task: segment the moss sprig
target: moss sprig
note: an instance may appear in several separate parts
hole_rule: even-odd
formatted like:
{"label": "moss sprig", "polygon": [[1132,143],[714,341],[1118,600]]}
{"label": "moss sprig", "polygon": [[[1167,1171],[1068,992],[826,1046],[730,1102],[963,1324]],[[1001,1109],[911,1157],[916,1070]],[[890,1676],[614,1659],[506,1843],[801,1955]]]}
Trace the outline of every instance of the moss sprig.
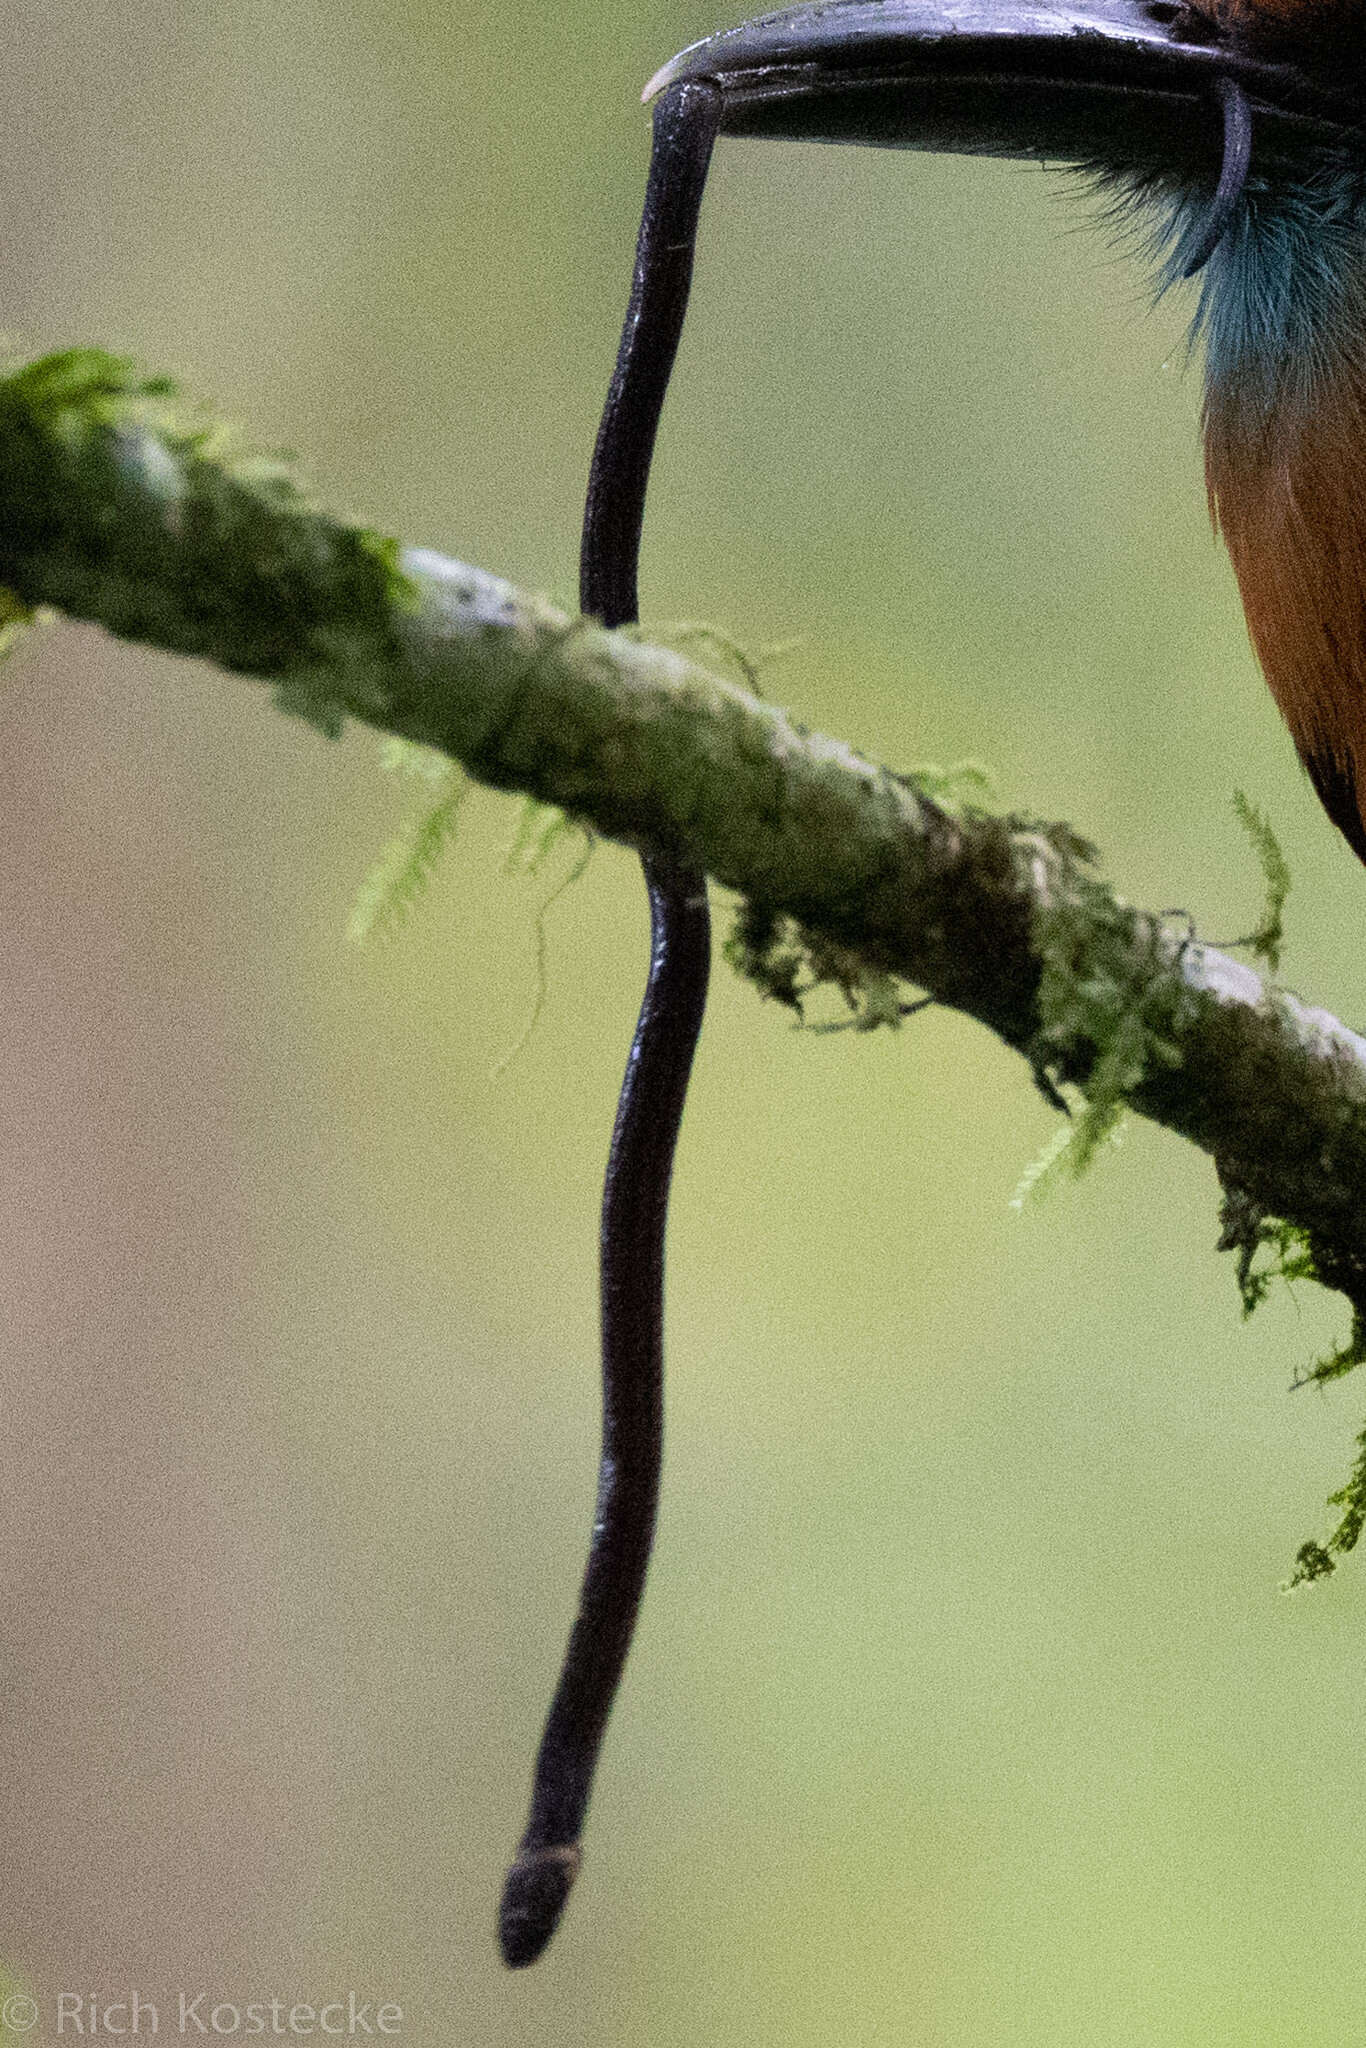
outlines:
{"label": "moss sprig", "polygon": [[1180,972],[1178,959],[1159,920],[1139,917],[1099,885],[1088,886],[1082,873],[1069,893],[1040,907],[1032,928],[1041,966],[1037,1003],[1039,1026],[1030,1051],[1035,1071],[1059,1091],[1070,1082],[1080,1091],[1081,1103],[1069,1152],[1072,1171],[1081,1173],[1115,1129],[1130,1098],[1158,1068],[1176,1069],[1182,1063],[1179,1039],[1194,1013],[1196,999]]}
{"label": "moss sprig", "polygon": [[[1278,1283],[1311,1282],[1345,1294],[1352,1312],[1348,1341],[1295,1376],[1291,1386],[1322,1385],[1345,1376],[1366,1361],[1366,1277],[1354,1259],[1345,1259],[1317,1241],[1310,1230],[1267,1214],[1246,1189],[1225,1184],[1218,1249],[1236,1254],[1235,1270],[1244,1319],[1256,1312]],[[1358,1456],[1344,1486],[1329,1496],[1329,1503],[1344,1510],[1326,1543],[1311,1538],[1299,1547],[1286,1590],[1324,1578],[1336,1570],[1336,1559],[1354,1549],[1366,1522],[1366,1434],[1358,1438]]]}
{"label": "moss sprig", "polygon": [[26,606],[41,604],[101,620],[108,631],[274,680],[282,708],[335,736],[347,709],[383,710],[368,700],[366,679],[394,645],[394,611],[408,597],[395,540],[332,518],[314,506],[285,459],[240,449],[224,423],[186,405],[170,377],[142,375],[131,361],[98,349],[78,348],[42,357],[0,376],[0,584],[19,588]]}
{"label": "moss sprig", "polygon": [[1284,911],[1291,887],[1291,873],[1283,851],[1266,815],[1253,804],[1242,790],[1233,792],[1232,805],[1235,816],[1249,838],[1261,868],[1265,887],[1264,905],[1258,924],[1250,934],[1235,943],[1263,961],[1272,975],[1278,974],[1284,942]]}
{"label": "moss sprig", "polygon": [[[789,1010],[805,1028],[820,1033],[848,1029],[867,1032],[882,1028],[899,1028],[905,1017],[927,1006],[929,999],[907,1001],[895,976],[875,968],[855,952],[824,936],[806,931],[796,919],[747,900],[738,907],[730,933],[723,945],[723,956],[734,970],[760,990],[761,996]],[[849,1014],[841,1021],[807,1023],[806,1004],[823,987],[836,990]]]}
{"label": "moss sprig", "polygon": [[1366,1429],[1357,1438],[1358,1454],[1346,1484],[1328,1497],[1329,1504],[1342,1507],[1341,1517],[1325,1543],[1310,1538],[1296,1552],[1295,1568],[1282,1589],[1288,1592],[1300,1585],[1312,1583],[1330,1575],[1336,1570],[1336,1560],[1355,1548],[1366,1522]]}

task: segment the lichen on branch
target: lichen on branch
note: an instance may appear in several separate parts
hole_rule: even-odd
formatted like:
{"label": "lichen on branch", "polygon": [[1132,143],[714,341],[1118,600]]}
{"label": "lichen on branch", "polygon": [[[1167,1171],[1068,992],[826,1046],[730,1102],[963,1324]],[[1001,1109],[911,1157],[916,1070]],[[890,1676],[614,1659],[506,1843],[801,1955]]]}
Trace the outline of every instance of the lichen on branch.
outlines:
{"label": "lichen on branch", "polygon": [[[807,971],[844,989],[858,1023],[895,1021],[897,980],[982,1021],[1023,1057],[1051,1099],[1079,1103],[1081,1157],[1125,1106],[1200,1145],[1259,1213],[1303,1232],[1318,1275],[1366,1312],[1366,1041],[1164,918],[1129,907],[1098,874],[1094,852],[1068,827],[992,811],[928,774],[898,773],[803,725],[683,652],[601,629],[476,568],[386,538],[316,507],[280,461],[239,453],[231,436],[121,359],[86,348],[16,366],[0,383],[0,633],[47,606],[124,637],[269,682],[283,707],[334,735],[348,716],[451,757],[476,779],[559,807],[599,835],[655,849],[703,869],[745,901],[750,966],[765,959],[795,997]],[[1278,942],[1283,884],[1263,822],[1247,807],[1270,895],[1259,948],[1269,958]]]}

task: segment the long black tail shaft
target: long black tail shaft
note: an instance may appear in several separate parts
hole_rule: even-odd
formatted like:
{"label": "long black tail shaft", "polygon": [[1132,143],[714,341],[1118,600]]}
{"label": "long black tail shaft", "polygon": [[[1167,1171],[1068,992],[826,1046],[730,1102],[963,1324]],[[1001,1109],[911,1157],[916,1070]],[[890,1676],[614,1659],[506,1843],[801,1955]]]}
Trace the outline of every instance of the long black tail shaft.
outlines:
{"label": "long black tail shaft", "polygon": [[[528,1822],[503,1890],[499,1919],[500,1951],[511,1968],[535,1962],[555,1932],[581,1860],[580,1836],[605,1729],[632,1638],[652,1545],[659,1492],[663,1411],[663,1297],[665,1230],[673,1157],[708,987],[710,932],[705,877],[662,856],[644,856],[652,926],[649,976],[621,1091],[605,1179],[600,1244],[603,1424],[596,1511],[579,1606],[537,1757]],[[688,302],[699,210],[722,108],[720,88],[694,81],[673,88],[656,104],[653,150],[630,302],[590,472],[582,540],[580,596],[582,610],[612,627],[637,621],[640,536],[655,436]]]}

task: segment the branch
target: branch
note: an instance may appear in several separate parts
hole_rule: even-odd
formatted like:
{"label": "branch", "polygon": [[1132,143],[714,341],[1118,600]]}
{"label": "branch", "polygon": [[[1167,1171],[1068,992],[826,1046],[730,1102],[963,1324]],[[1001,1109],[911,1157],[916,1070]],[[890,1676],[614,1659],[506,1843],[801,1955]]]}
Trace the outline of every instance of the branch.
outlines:
{"label": "branch", "polygon": [[1100,1119],[1121,1101],[1203,1147],[1236,1200],[1233,1238],[1247,1252],[1259,1217],[1280,1216],[1310,1234],[1317,1276],[1366,1304],[1366,1041],[1330,1016],[1267,984],[1249,968],[1121,901],[1094,873],[1094,853],[1067,828],[950,804],[932,781],[876,765],[673,651],[600,629],[475,568],[387,540],[315,509],[279,463],[233,456],[221,429],[178,411],[169,384],[139,381],[128,364],[93,350],[28,363],[0,381],[0,580],[21,607],[51,606],[119,635],[273,682],[280,704],[334,734],[347,716],[449,753],[478,780],[562,807],[613,839],[670,851],[741,893],[750,907],[738,954],[774,994],[791,995],[776,967],[788,918],[807,952],[834,949],[844,973],[900,976],[985,1024],[1026,1058],[1046,1091],[1073,1084]]}

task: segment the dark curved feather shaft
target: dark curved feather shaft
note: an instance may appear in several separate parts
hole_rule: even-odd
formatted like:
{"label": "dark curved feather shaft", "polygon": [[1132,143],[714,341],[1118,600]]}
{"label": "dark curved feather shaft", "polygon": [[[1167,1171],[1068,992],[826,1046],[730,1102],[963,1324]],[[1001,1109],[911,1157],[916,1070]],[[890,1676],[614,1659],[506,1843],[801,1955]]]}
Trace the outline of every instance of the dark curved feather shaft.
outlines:
{"label": "dark curved feather shaft", "polygon": [[1222,157],[1219,181],[1194,249],[1188,256],[1181,275],[1187,280],[1204,268],[1222,239],[1245,189],[1251,156],[1252,120],[1250,104],[1241,83],[1225,74],[1216,79],[1214,89],[1220,103],[1223,120]]}
{"label": "dark curved feather shaft", "polygon": [[[528,1825],[506,1881],[498,1920],[504,1961],[515,1968],[535,1961],[553,1935],[580,1863],[579,1839],[603,1736],[632,1638],[652,1546],[659,1490],[663,1410],[663,1302],[665,1227],[673,1157],[708,986],[710,935],[705,878],[660,856],[643,859],[651,913],[650,972],[622,1087],[605,1181],[600,1240],[603,1427],[597,1506],[578,1612],[538,1753]],[[636,621],[640,537],[653,445],[687,305],[701,198],[720,117],[721,93],[714,85],[689,83],[673,89],[657,104],[652,158],[629,308],[590,472],[581,555],[581,609],[613,626]]]}

